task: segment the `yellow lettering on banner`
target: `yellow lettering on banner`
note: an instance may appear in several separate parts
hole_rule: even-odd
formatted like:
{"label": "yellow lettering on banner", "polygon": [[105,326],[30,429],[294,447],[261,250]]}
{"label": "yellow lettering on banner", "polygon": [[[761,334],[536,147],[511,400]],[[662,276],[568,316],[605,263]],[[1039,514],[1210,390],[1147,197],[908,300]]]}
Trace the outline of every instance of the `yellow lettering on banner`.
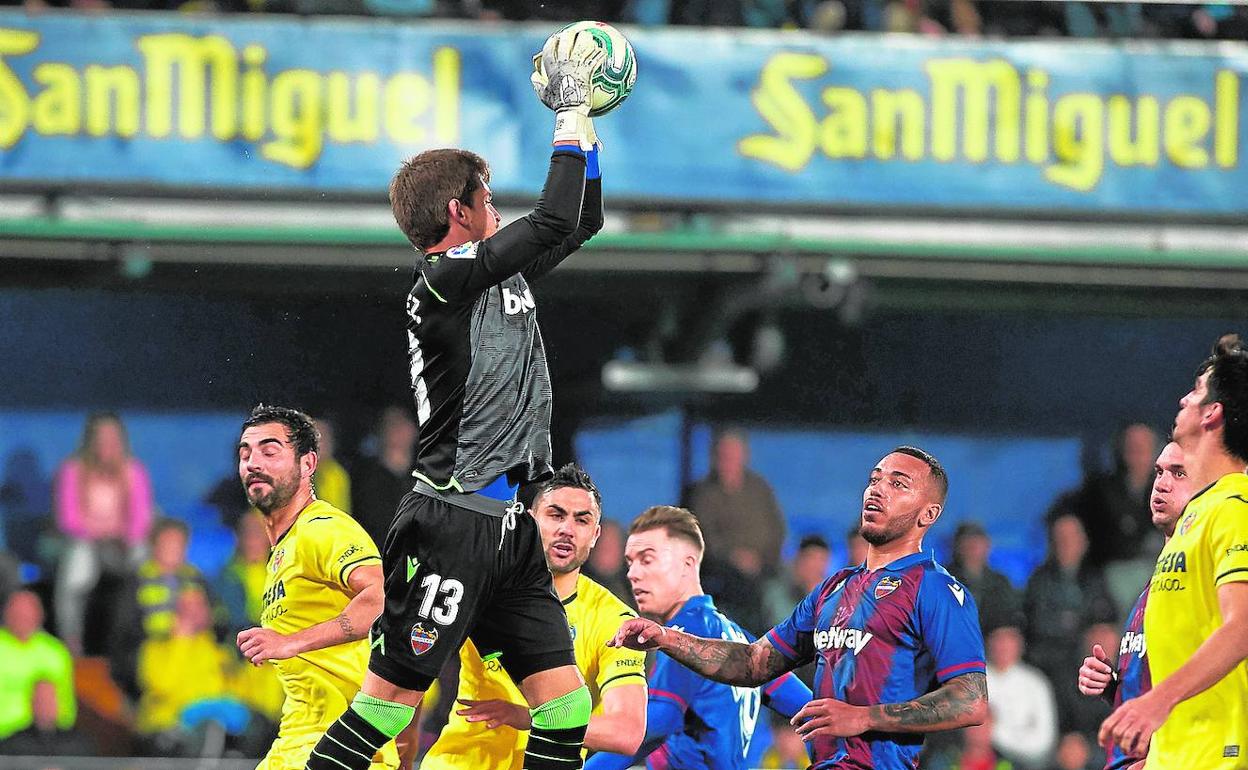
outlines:
{"label": "yellow lettering on banner", "polygon": [[1211,115],[1209,107],[1205,102],[1194,96],[1184,95],[1172,99],[1166,106],[1164,114],[1165,147],[1167,156],[1177,167],[1197,169],[1207,166],[1209,158],[1207,151],[1197,143],[1202,143],[1209,131],[1211,123]]}
{"label": "yellow lettering on banner", "polygon": [[867,156],[867,132],[868,128],[866,100],[861,93],[849,88],[829,87],[823,91],[823,99],[830,111],[822,126],[821,141],[822,151],[832,159],[847,158],[859,159]]}
{"label": "yellow lettering on banner", "polygon": [[276,76],[271,85],[271,126],[276,139],[264,144],[261,149],[263,157],[296,168],[309,168],[321,153],[324,130],[321,77],[312,70],[291,69],[283,71]]}
{"label": "yellow lettering on banner", "polygon": [[[986,62],[958,58],[928,60],[926,66],[932,85],[932,153],[936,160],[948,162],[957,158],[959,99],[961,93],[963,151],[966,159],[977,163],[987,160],[991,124],[995,129],[995,158],[1003,162],[1013,162],[1019,159],[1021,86],[1018,71],[1006,61],[997,59]],[[996,96],[994,111],[989,109],[990,91]]]}
{"label": "yellow lettering on banner", "polygon": [[1046,167],[1045,176],[1055,182],[1079,191],[1093,190],[1103,174],[1104,148],[1102,138],[1104,127],[1103,103],[1099,95],[1074,93],[1061,96],[1054,106],[1054,149],[1058,164]]}
{"label": "yellow lettering on banner", "polygon": [[385,87],[385,111],[386,131],[390,138],[397,143],[406,144],[418,144],[424,142],[427,133],[424,127],[418,124],[417,119],[429,108],[431,87],[426,79],[414,73],[399,73],[388,80]]}
{"label": "yellow lettering on banner", "polygon": [[267,58],[267,51],[260,45],[252,44],[245,47],[243,51],[243,59],[246,69],[242,75],[241,112],[241,132],[244,139],[254,142],[263,138],[267,129],[267,117],[266,100],[268,92],[268,79],[262,67]]}
{"label": "yellow lettering on banner", "polygon": [[175,68],[178,73],[178,132],[181,137],[191,139],[203,136],[207,127],[206,110],[211,95],[211,135],[218,140],[234,139],[237,130],[238,72],[238,55],[230,40],[217,34],[198,38],[178,33],[168,33],[138,37],[137,45],[144,58],[146,71],[147,133],[154,138],[164,138],[171,135]]}
{"label": "yellow lettering on banner", "polygon": [[[1135,106],[1135,117],[1133,122],[1131,99],[1123,95],[1113,95],[1108,100],[1108,134],[1107,138],[1110,157],[1115,164],[1126,167],[1138,165],[1155,166],[1159,160],[1160,132],[1160,110],[1158,100],[1154,97],[1144,96],[1139,98]],[[1132,137],[1134,122],[1134,142]]]}
{"label": "yellow lettering on banner", "polygon": [[362,142],[371,142],[377,139],[380,92],[380,79],[375,73],[362,73],[355,83],[354,109],[351,94],[352,85],[349,75],[343,72],[331,72],[327,79],[327,91],[328,136],[331,140],[339,143]]}
{"label": "yellow lettering on banner", "polygon": [[1025,104],[1024,131],[1025,156],[1028,162],[1039,165],[1049,160],[1049,100],[1047,92],[1049,77],[1045,71],[1032,69],[1027,72],[1028,90]]}
{"label": "yellow lettering on banner", "polygon": [[446,47],[436,49],[433,59],[434,72],[435,112],[434,132],[438,141],[446,143],[456,142],[459,138],[459,111],[461,58],[457,49]]}
{"label": "yellow lettering on banner", "polygon": [[902,156],[908,160],[916,161],[922,159],[925,147],[925,106],[921,95],[916,91],[909,89],[894,91],[876,89],[871,92],[873,140],[874,155],[882,159],[891,159],[896,155],[897,139],[900,134]]}
{"label": "yellow lettering on banner", "polygon": [[772,57],[764,66],[760,75],[759,86],[751,92],[751,100],[760,115],[775,134],[753,134],[739,141],[738,150],[744,157],[757,159],[790,171],[800,170],[809,162],[817,146],[818,122],[814,113],[794,84],[793,80],[809,80],[824,75],[828,70],[828,62],[823,58],[814,54],[781,53]]}
{"label": "yellow lettering on banner", "polygon": [[81,105],[81,85],[78,73],[68,64],[56,62],[46,62],[36,66],[32,74],[34,81],[45,87],[33,98],[31,124],[37,134],[52,136],[77,134],[82,128]]}
{"label": "yellow lettering on banner", "polygon": [[140,115],[139,73],[126,66],[105,67],[97,65],[88,65],[85,70],[86,102],[86,128],[89,135],[97,137],[107,136],[111,133],[123,138],[133,137],[139,131]]}
{"label": "yellow lettering on banner", "polygon": [[1219,70],[1215,77],[1215,128],[1214,151],[1216,163],[1222,168],[1230,169],[1237,166],[1239,137],[1239,77],[1236,72],[1228,70]]}
{"label": "yellow lettering on banner", "polygon": [[0,29],[0,149],[9,149],[19,140],[26,130],[30,116],[30,99],[21,81],[5,61],[5,57],[29,54],[37,48],[40,40],[38,34],[21,30],[7,29]]}

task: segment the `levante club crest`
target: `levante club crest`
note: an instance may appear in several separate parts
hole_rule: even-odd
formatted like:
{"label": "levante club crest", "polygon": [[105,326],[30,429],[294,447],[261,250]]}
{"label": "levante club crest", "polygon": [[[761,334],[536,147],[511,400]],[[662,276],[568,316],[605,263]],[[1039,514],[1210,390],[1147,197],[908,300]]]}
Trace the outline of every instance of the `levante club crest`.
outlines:
{"label": "levante club crest", "polygon": [[901,579],[885,576],[877,583],[874,589],[874,597],[878,600],[883,598],[895,591],[901,584]]}
{"label": "levante club crest", "polygon": [[415,655],[419,656],[423,654],[433,647],[438,638],[438,630],[435,628],[426,629],[421,623],[417,623],[412,628],[410,640],[412,649]]}

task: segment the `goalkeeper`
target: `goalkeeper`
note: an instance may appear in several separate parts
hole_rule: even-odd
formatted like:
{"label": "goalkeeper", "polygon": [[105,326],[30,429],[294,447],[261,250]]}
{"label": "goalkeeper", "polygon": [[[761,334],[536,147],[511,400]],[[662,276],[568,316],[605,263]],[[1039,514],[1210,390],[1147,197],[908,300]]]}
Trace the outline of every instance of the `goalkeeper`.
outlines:
{"label": "goalkeeper", "polygon": [[359,695],[319,741],[306,765],[311,770],[363,770],[379,747],[403,731],[444,662],[470,637],[478,648],[501,651],[500,664],[520,688],[531,709],[531,729],[522,767],[534,770],[570,770],[581,767],[581,749],[591,709],[591,697],[576,667],[568,621],[553,588],[536,523],[516,500],[519,487],[551,476],[551,387],[529,282],[551,270],[601,228],[603,217],[595,133],[589,117],[590,79],[605,56],[586,31],[555,38],[545,49],[532,81],[540,99],[555,112],[554,147],[545,186],[533,212],[502,229],[491,201],[488,166],[477,154],[455,149],[427,150],[401,165],[389,192],[396,221],[420,254],[407,304],[410,370],[420,432],[414,488],[401,502],[382,547],[385,607],[372,629],[369,668]]}

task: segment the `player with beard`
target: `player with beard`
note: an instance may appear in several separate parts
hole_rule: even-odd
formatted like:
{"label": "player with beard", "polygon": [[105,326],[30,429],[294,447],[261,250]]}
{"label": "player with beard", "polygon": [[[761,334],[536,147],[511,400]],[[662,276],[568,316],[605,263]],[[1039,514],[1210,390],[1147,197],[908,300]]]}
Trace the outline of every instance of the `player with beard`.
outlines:
{"label": "player with beard", "polygon": [[[262,512],[272,548],[268,563],[260,627],[247,629],[237,635],[239,651],[253,664],[275,663],[286,695],[277,739],[257,770],[300,770],[327,727],[346,710],[364,680],[369,654],[366,638],[371,624],[380,613],[383,601],[381,558],[375,545],[354,518],[315,497],[311,479],[316,469],[319,438],[310,417],[293,409],[260,405],[244,423],[238,446],[239,473],[248,501]],[[394,743],[386,743],[371,759],[374,770],[399,766]]]}
{"label": "player with beard", "polygon": [[[1147,585],[1129,614],[1120,645],[1116,669],[1101,645],[1094,645],[1091,655],[1085,658],[1079,673],[1079,689],[1084,695],[1105,697],[1115,708],[1151,689],[1151,679],[1147,656],[1148,649],[1144,629],[1144,619],[1149,593]],[[1174,534],[1176,524],[1194,491],[1184,464],[1183,450],[1172,441],[1165,446],[1155,462],[1155,475],[1150,502],[1153,525],[1162,532],[1167,540]],[[1131,754],[1116,745],[1108,749],[1105,770],[1143,767],[1144,753]]]}
{"label": "player with beard", "polygon": [[816,697],[791,719],[799,735],[809,744],[814,760],[811,770],[914,770],[926,733],[983,724],[988,715],[984,649],[976,608],[969,592],[922,550],[922,540],[942,513],[948,482],[944,469],[932,454],[904,445],[885,456],[871,471],[863,495],[860,532],[869,545],[865,562],[836,572],[802,601],[790,617],[752,644],[699,637],[643,619],[626,621],[611,644],[644,650],[659,650],[702,676],[736,686],[757,686],[814,660]]}
{"label": "player with beard", "polygon": [[[586,749],[631,754],[640,746],[646,727],[646,687],[644,654],[635,651],[607,647],[622,618],[636,617],[635,613],[612,593],[580,572],[600,534],[601,496],[588,473],[570,463],[541,485],[532,507],[556,593],[567,612],[578,668],[589,687],[593,705],[584,744]],[[422,770],[472,770],[487,768],[520,770],[532,717],[523,695],[501,665],[501,650],[478,647],[471,638],[460,650],[459,704],[431,750],[421,761]]]}

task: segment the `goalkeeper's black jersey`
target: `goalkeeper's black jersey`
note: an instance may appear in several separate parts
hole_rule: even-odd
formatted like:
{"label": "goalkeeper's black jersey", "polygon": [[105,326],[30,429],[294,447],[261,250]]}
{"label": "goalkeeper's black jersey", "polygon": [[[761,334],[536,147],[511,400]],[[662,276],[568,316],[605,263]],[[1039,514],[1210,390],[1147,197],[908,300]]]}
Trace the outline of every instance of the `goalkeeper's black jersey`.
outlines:
{"label": "goalkeeper's black jersey", "polygon": [[434,486],[470,492],[483,488],[505,472],[515,485],[535,481],[551,474],[551,384],[530,281],[548,272],[601,228],[603,220],[601,180],[585,180],[584,156],[556,148],[541,199],[531,214],[503,228],[488,239],[425,255],[417,267],[407,302],[410,371],[420,429],[415,473]]}

